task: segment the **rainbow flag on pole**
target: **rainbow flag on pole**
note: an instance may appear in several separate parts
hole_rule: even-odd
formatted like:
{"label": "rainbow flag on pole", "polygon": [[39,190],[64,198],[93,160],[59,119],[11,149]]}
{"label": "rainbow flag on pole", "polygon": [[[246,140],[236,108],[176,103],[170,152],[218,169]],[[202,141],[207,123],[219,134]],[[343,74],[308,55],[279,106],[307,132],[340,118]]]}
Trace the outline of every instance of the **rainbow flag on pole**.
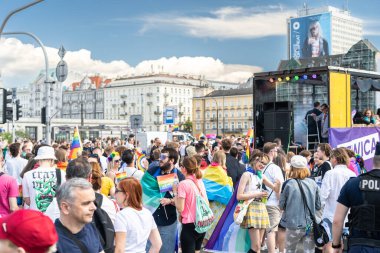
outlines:
{"label": "rainbow flag on pole", "polygon": [[78,153],[82,152],[82,145],[79,133],[78,127],[75,127],[74,130],[73,138],[70,147],[70,153],[68,159],[71,160],[75,159],[78,157]]}
{"label": "rainbow flag on pole", "polygon": [[247,133],[247,142],[246,155],[245,153],[247,161],[249,161],[250,157],[250,144],[253,143],[254,139],[254,135],[253,130],[254,129],[250,128]]}
{"label": "rainbow flag on pole", "polygon": [[173,131],[179,131],[179,126],[180,125],[177,124],[173,125]]}

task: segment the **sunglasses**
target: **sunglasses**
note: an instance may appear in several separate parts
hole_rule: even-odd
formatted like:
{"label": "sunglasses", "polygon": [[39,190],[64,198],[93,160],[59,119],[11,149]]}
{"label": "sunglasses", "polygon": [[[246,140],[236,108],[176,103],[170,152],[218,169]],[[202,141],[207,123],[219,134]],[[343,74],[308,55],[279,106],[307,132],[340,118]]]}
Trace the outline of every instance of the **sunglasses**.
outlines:
{"label": "sunglasses", "polygon": [[120,192],[124,192],[123,193],[125,192],[117,188],[115,190],[115,194]]}
{"label": "sunglasses", "polygon": [[115,163],[118,163],[122,160],[118,159],[120,160],[114,160]]}
{"label": "sunglasses", "polygon": [[163,154],[161,154],[160,156],[160,160],[164,160],[169,157],[167,156],[169,155]]}

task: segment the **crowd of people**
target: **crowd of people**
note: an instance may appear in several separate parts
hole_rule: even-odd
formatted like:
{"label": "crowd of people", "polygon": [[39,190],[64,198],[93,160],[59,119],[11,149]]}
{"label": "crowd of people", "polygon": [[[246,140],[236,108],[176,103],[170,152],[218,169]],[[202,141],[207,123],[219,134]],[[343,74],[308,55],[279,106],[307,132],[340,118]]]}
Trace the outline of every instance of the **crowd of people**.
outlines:
{"label": "crowd of people", "polygon": [[[134,136],[130,135],[125,141],[113,138],[83,141],[83,151],[69,161],[70,147],[69,143],[37,144],[27,140],[5,145],[1,154],[0,191],[0,252],[25,252],[29,253],[66,252],[91,253],[108,252],[196,252],[212,250],[215,236],[222,241],[223,247],[231,243],[247,245],[244,252],[296,252],[300,247],[302,252],[343,252],[342,236],[350,234],[349,247],[350,252],[363,252],[364,247],[380,250],[380,241],[377,218],[379,202],[375,190],[380,187],[380,173],[380,143],[376,148],[373,171],[366,173],[363,158],[346,148],[332,148],[326,143],[319,144],[315,152],[304,150],[297,154],[284,151],[279,140],[265,143],[261,150],[253,149],[247,137],[217,136],[215,140],[209,140],[204,137],[193,143],[172,141],[163,142],[157,137],[145,152],[139,149]],[[243,219],[239,222],[225,218],[229,207],[248,202]],[[316,245],[313,236],[313,222],[316,218],[328,238],[325,245]],[[225,234],[220,233],[220,226],[247,232],[245,241],[233,242],[232,229],[228,240]],[[372,243],[363,247],[363,238]],[[372,209],[362,204],[370,202]],[[351,215],[346,216],[351,207]],[[146,158],[140,159],[144,153]]]}

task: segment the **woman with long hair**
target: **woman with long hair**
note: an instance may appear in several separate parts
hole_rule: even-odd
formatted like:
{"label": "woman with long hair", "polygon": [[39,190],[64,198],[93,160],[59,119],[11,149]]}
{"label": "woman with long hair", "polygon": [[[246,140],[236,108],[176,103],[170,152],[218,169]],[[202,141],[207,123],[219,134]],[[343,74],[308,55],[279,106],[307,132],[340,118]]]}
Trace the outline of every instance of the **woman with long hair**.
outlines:
{"label": "woman with long hair", "polygon": [[108,157],[108,161],[107,172],[106,176],[112,179],[113,182],[115,182],[116,176],[117,173],[121,163],[121,158],[119,153],[114,151]]}
{"label": "woman with long hair", "polygon": [[210,202],[210,207],[214,214],[215,219],[212,226],[207,232],[205,238],[208,240],[212,234],[230,199],[233,193],[233,183],[231,177],[227,176],[226,165],[226,156],[224,151],[218,151],[214,153],[214,155],[211,164],[204,170],[203,177],[203,183],[204,183],[208,199]]}
{"label": "woman with long hair", "polygon": [[109,199],[105,194],[101,193],[101,190],[103,182],[103,178],[105,178],[102,173],[100,165],[96,162],[90,162],[91,168],[92,166],[91,179],[91,183],[95,192],[99,194],[102,194],[102,205],[99,207],[106,211],[113,223],[115,222],[115,218],[116,214],[119,210],[118,206],[117,205],[114,201]]}
{"label": "woman with long hair", "polygon": [[162,244],[161,238],[151,212],[147,209],[143,207],[142,198],[142,188],[140,182],[136,179],[132,177],[128,177],[119,182],[116,191],[116,198],[117,202],[123,209],[116,215],[115,226],[115,253],[134,252],[145,252],[146,244],[149,238],[151,244],[150,251],[148,252],[158,253]]}
{"label": "woman with long hair", "polygon": [[100,183],[101,187],[100,189],[100,193],[108,197],[109,196],[114,197],[115,193],[115,186],[114,181],[110,178],[105,176],[102,171],[101,167],[99,163],[94,161],[89,161],[93,171],[95,171],[99,174],[101,182]]}
{"label": "woman with long hair", "polygon": [[261,248],[261,241],[265,231],[270,225],[269,218],[266,207],[265,200],[268,196],[268,193],[262,189],[262,185],[264,184],[278,193],[280,189],[281,184],[278,180],[274,185],[262,173],[263,168],[269,163],[269,158],[266,154],[260,153],[255,155],[255,158],[250,160],[250,166],[242,175],[237,192],[237,201],[254,199],[249,206],[246,214],[241,224],[241,228],[248,229],[251,242],[249,253],[260,252]]}
{"label": "woman with long hair", "polygon": [[208,204],[208,201],[206,191],[202,179],[202,174],[195,158],[193,157],[185,157],[182,163],[185,169],[185,173],[186,179],[181,181],[178,185],[174,184],[173,189],[175,205],[179,213],[182,224],[182,230],[180,236],[181,247],[183,253],[189,253],[200,252],[203,240],[206,233],[199,233],[195,230],[196,208],[196,198],[197,194],[201,195]]}
{"label": "woman with long hair", "polygon": [[[319,192],[319,188],[314,180],[309,178],[310,174],[306,158],[299,155],[294,155],[291,160],[291,167],[288,180],[284,183],[280,199],[280,208],[284,211],[281,220],[281,226],[286,227],[286,252],[296,252],[297,244],[302,243],[304,251],[309,253],[314,252],[315,246],[312,234],[312,216],[315,216],[316,210],[321,210],[321,205]],[[303,198],[302,190],[305,193]],[[312,214],[307,210],[311,210]]]}

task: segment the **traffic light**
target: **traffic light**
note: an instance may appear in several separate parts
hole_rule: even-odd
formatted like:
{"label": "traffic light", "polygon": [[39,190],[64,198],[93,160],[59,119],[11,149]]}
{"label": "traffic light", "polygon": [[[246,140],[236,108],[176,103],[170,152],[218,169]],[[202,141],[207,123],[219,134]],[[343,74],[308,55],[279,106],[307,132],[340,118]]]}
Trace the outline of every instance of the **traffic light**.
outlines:
{"label": "traffic light", "polygon": [[46,113],[46,106],[45,106],[41,108],[41,123],[46,125],[47,124]]}
{"label": "traffic light", "polygon": [[12,96],[12,91],[9,91],[5,89],[3,89],[3,111],[2,124],[6,123],[7,120],[13,120],[13,113]]}
{"label": "traffic light", "polygon": [[22,112],[21,110],[22,106],[20,105],[20,101],[18,98],[16,101],[16,120],[20,120],[18,119],[22,117]]}

